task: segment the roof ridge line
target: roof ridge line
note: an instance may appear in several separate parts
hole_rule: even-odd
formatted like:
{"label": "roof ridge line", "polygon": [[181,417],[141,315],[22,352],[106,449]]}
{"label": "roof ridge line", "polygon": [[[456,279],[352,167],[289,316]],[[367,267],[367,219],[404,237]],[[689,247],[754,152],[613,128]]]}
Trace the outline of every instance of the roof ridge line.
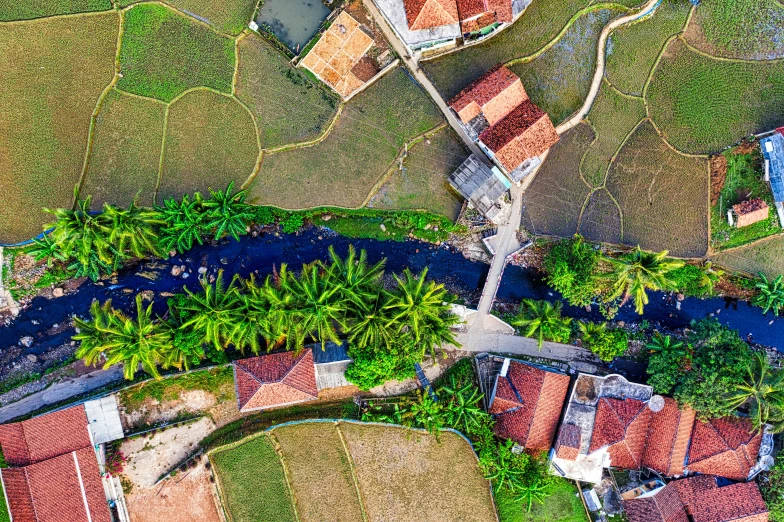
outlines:
{"label": "roof ridge line", "polygon": [[[306,394],[311,395],[308,391],[304,390],[297,386],[289,383],[283,382],[289,374],[303,362],[305,356],[300,356],[299,360],[295,362],[295,363],[284,376],[279,381],[275,381],[286,385],[299,391]],[[313,361],[314,370],[315,368],[315,362]],[[310,348],[306,348],[302,351],[308,350]],[[312,349],[311,351],[311,358],[312,356]]]}
{"label": "roof ridge line", "polygon": [[[35,500],[33,497],[33,492],[31,487],[30,489],[30,482],[28,473],[27,466],[22,467],[25,474],[25,478],[27,489],[29,493],[34,514],[36,520],[39,520],[38,513],[37,513]],[[7,506],[9,513],[10,515],[10,506]]]}

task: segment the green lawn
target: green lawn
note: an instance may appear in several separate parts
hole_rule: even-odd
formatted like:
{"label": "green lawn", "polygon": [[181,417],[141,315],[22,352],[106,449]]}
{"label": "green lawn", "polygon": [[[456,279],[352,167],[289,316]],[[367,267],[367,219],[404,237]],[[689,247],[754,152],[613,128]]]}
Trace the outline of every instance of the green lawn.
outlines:
{"label": "green lawn", "polygon": [[0,1],[0,21],[24,20],[66,14],[79,13],[97,11],[104,11],[112,9],[112,5],[110,0],[20,0],[16,1],[6,0]]}
{"label": "green lawn", "polygon": [[504,489],[495,492],[495,500],[500,522],[589,522],[582,502],[579,498],[576,486],[573,482],[556,478],[550,488],[549,493],[543,504],[535,503],[529,513],[526,506],[521,502],[515,502],[514,498]]}
{"label": "green lawn", "polygon": [[773,278],[784,273],[784,240],[784,236],[779,235],[739,248],[717,254],[712,259],[717,263],[730,268],[747,272],[752,274],[763,273],[769,278]]}
{"label": "green lawn", "polygon": [[[724,249],[738,246],[781,232],[781,227],[774,205],[773,198],[768,185],[763,179],[762,164],[762,158],[759,150],[749,154],[736,154],[731,151],[723,153],[729,163],[724,186],[718,202],[711,207],[711,246],[716,249]],[[751,197],[760,198],[767,202],[770,207],[768,219],[745,227],[739,228],[730,226],[727,219],[727,212],[732,206],[740,201],[738,191],[751,193]]]}
{"label": "green lawn", "polygon": [[[249,23],[259,0],[166,0],[166,3],[185,13],[212,25],[222,32],[234,35],[239,34]],[[121,6],[127,6],[138,2],[141,0],[119,0],[115,3]]]}
{"label": "green lawn", "polygon": [[651,116],[673,146],[685,152],[702,153],[717,151],[736,142],[744,136],[773,128],[784,123],[784,62],[764,62],[746,63],[715,60],[693,52],[679,41],[675,41],[667,50],[655,72],[647,93],[647,99]]}
{"label": "green lawn", "polygon": [[230,514],[232,522],[296,522],[297,520],[281,462],[268,436],[264,434],[232,448],[220,450],[210,455],[226,507]]}
{"label": "green lawn", "polygon": [[124,13],[124,29],[121,42],[120,63],[121,78],[118,83],[118,88],[132,93],[155,98],[168,102],[189,88],[205,86],[230,94],[235,64],[234,40],[224,37],[167,7],[156,4],[140,4]]}

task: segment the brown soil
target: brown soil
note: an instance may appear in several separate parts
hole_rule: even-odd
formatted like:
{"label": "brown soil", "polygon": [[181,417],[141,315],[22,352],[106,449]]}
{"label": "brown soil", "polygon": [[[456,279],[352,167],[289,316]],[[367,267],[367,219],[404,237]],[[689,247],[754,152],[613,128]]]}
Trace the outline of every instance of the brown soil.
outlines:
{"label": "brown soil", "polygon": [[759,142],[756,141],[754,142],[744,139],[740,144],[733,148],[731,152],[734,154],[748,154],[752,152],[759,147]]}
{"label": "brown soil", "polygon": [[715,289],[716,294],[742,300],[750,300],[756,295],[756,291],[742,288],[734,284],[730,281],[724,278],[720,282],[716,284]]}
{"label": "brown soil", "polygon": [[719,154],[710,159],[711,200],[710,201],[712,206],[718,202],[720,194],[725,182],[727,171],[728,161],[724,155]]}

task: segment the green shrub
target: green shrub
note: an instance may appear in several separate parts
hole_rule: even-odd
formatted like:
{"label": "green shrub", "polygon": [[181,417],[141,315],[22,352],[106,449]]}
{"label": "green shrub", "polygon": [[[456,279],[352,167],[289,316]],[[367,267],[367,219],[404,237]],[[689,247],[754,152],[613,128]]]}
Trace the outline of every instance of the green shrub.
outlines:
{"label": "green shrub", "polygon": [[600,255],[591,245],[584,242],[582,236],[576,235],[571,239],[564,239],[552,247],[545,257],[544,262],[544,268],[547,274],[546,281],[553,288],[562,294],[569,303],[574,306],[586,306],[590,304],[597,294],[598,286],[595,276],[598,266]]}
{"label": "green shrub", "polygon": [[390,352],[373,353],[368,351],[350,351],[353,361],[348,367],[345,374],[347,380],[363,390],[368,390],[394,379],[401,380],[415,376],[414,361],[407,359],[401,359]]}
{"label": "green shrub", "polygon": [[602,360],[607,362],[611,361],[616,357],[623,356],[627,349],[629,340],[628,333],[622,329],[612,329],[601,333],[595,336],[588,344],[588,348]]}
{"label": "green shrub", "polygon": [[289,234],[295,233],[303,227],[304,223],[304,219],[302,215],[297,213],[290,213],[281,223],[283,232]]}
{"label": "green shrub", "polygon": [[778,455],[775,464],[768,472],[763,474],[760,480],[760,490],[769,510],[769,520],[772,522],[784,522],[784,459],[781,458],[782,455]]}

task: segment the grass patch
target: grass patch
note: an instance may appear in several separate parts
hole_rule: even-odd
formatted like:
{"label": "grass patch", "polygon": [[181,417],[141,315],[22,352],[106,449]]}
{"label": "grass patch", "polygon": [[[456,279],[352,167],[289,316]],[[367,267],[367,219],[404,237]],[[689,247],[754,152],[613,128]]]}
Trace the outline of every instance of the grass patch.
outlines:
{"label": "grass patch", "polygon": [[289,425],[274,429],[273,436],[279,444],[292,486],[297,513],[301,522],[322,521],[363,522],[362,510],[349,459],[345,451],[336,425],[331,423],[305,423],[307,424]]}
{"label": "grass patch", "polygon": [[[211,0],[166,0],[166,3],[183,12],[195,18],[214,26],[217,30],[227,34],[236,35],[246,28],[252,17],[258,0],[225,0],[218,2]],[[124,7],[138,2],[140,0],[118,0],[117,4]]]}
{"label": "grass patch", "polygon": [[213,394],[219,402],[230,400],[234,400],[234,388],[233,371],[231,366],[222,366],[222,367],[196,371],[189,373],[159,380],[150,380],[133,387],[125,389],[118,393],[120,402],[127,411],[135,411],[142,407],[147,398],[160,402],[176,400],[182,393],[195,390],[201,390]]}
{"label": "grass patch", "polygon": [[189,93],[170,106],[164,153],[164,163],[158,193],[158,201],[171,196],[179,196],[197,191],[206,193],[208,188],[219,190],[233,181],[236,187],[240,187],[252,173],[257,162],[259,150],[257,144],[254,125],[250,114],[234,99],[204,89]]}
{"label": "grass patch", "polygon": [[684,27],[691,7],[689,3],[678,0],[664,0],[653,15],[631,25],[623,26],[613,32],[608,40],[605,75],[614,86],[627,94],[640,95],[657,58],[666,42],[671,36],[680,32]]}
{"label": "grass patch", "polygon": [[642,99],[625,96],[620,94],[605,82],[587,118],[592,125],[596,135],[596,140],[588,150],[582,160],[580,168],[584,178],[595,186],[601,186],[604,182],[612,158],[628,135],[646,115],[645,108]]}
{"label": "grass patch", "polygon": [[281,462],[268,435],[261,435],[236,447],[216,452],[210,456],[227,509],[233,522],[275,521],[280,522],[297,521]]}
{"label": "grass patch", "polygon": [[383,209],[406,209],[410,210],[423,209],[445,216],[452,220],[456,219],[462,206],[463,200],[449,185],[448,178],[469,154],[462,141],[451,128],[445,128],[433,136],[416,144],[409,149],[408,155],[404,161],[404,171],[395,170],[373,199],[370,206]]}
{"label": "grass patch", "polygon": [[646,95],[651,116],[673,146],[685,152],[698,153],[714,152],[734,143],[744,136],[773,128],[784,123],[784,62],[765,62],[747,63],[719,61],[694,53],[678,40],[668,48],[653,77]]}
{"label": "grass patch", "polygon": [[531,55],[542,48],[555,37],[578,11],[590,4],[590,0],[534,0],[514,24],[482,44],[475,45],[433,60],[421,63],[423,68],[442,94],[447,100],[456,95],[471,82],[499,63],[504,63],[512,59]]}
{"label": "grass patch", "polygon": [[0,522],[11,522],[9,510],[6,502],[5,495],[0,495]]}
{"label": "grass patch", "polygon": [[639,245],[648,250],[658,251],[668,249],[673,256],[696,257],[705,255],[708,244],[708,223],[706,218],[708,199],[708,173],[707,159],[686,157],[671,150],[661,139],[650,122],[644,122],[632,135],[621,150],[608,175],[607,187],[621,206],[623,218],[623,242],[630,245]]}
{"label": "grass patch", "polygon": [[156,4],[140,4],[124,13],[124,30],[121,43],[120,60],[121,77],[118,83],[120,89],[136,94],[155,98],[168,102],[188,88],[203,86],[230,94],[235,63],[234,41],[220,35],[167,7]]}
{"label": "grass patch", "polygon": [[112,9],[111,0],[24,0],[16,1],[4,0],[0,5],[0,21],[26,20],[59,15],[99,11],[106,11]]}
{"label": "grass patch", "polygon": [[772,0],[704,0],[696,11],[686,35],[687,40],[697,48],[715,56],[746,59],[772,59],[784,56],[784,6]]}
{"label": "grass patch", "polygon": [[570,237],[576,232],[580,213],[590,189],[580,176],[580,161],[594,139],[595,135],[591,127],[582,122],[562,136],[560,141],[551,148],[547,159],[539,170],[530,186],[523,196],[523,225],[530,231],[540,235],[550,235]]}
{"label": "grass patch", "polygon": [[101,93],[113,78],[119,15],[114,12],[44,20],[4,26],[0,34],[0,47],[3,57],[0,63],[0,75],[3,87],[0,91],[0,193],[4,202],[0,207],[0,242],[16,243],[41,233],[41,226],[51,218],[40,211],[41,207],[69,207],[73,199],[73,191],[81,176],[91,116]]}
{"label": "grass patch", "polygon": [[291,143],[305,141],[319,136],[325,129],[337,108],[338,99],[319,83],[307,77],[301,70],[291,66],[288,60],[259,35],[251,34],[241,40],[239,46],[239,67],[236,95],[253,110],[257,118],[263,148],[272,148]]}
{"label": "grass patch", "polygon": [[588,522],[588,519],[574,483],[564,479],[556,478],[550,488],[543,504],[534,503],[530,512],[526,511],[527,507],[524,503],[515,501],[507,489],[503,488],[494,493],[500,522]]}
{"label": "grass patch", "polygon": [[[732,248],[781,232],[781,228],[774,205],[774,201],[768,185],[763,179],[762,164],[762,158],[758,149],[748,154],[736,154],[730,151],[723,153],[728,162],[727,173],[719,201],[711,207],[711,246],[716,249]],[[727,220],[727,212],[735,204],[741,201],[737,191],[750,191],[751,197],[763,199],[770,206],[769,217],[765,220],[740,228],[730,226]]]}
{"label": "grass patch", "polygon": [[732,269],[739,270],[753,274],[762,273],[771,279],[784,273],[784,257],[782,253],[784,249],[784,236],[780,235],[739,248],[717,254],[713,259],[716,263]]}
{"label": "grass patch", "polygon": [[595,72],[598,40],[598,36],[605,25],[621,11],[603,9],[588,13],[580,17],[555,45],[533,61],[514,65],[509,68],[520,77],[525,88],[532,101],[549,114],[554,124],[562,122],[582,107],[587,96]]}
{"label": "grass patch", "polygon": [[113,89],[108,94],[96,119],[92,149],[87,174],[81,189],[82,196],[93,195],[96,209],[104,203],[126,206],[138,196],[138,204],[149,206],[153,203],[157,181],[164,120],[165,106],[154,101],[130,96]]}
{"label": "grass patch", "polygon": [[299,209],[327,205],[353,208],[361,206],[380,177],[387,172],[404,142],[437,125],[441,120],[441,114],[420,87],[414,83],[402,69],[398,68],[386,75],[365,91],[355,97],[345,108],[334,128],[326,139],[315,146],[266,155],[260,172],[249,189],[260,204],[269,204],[291,209]]}

